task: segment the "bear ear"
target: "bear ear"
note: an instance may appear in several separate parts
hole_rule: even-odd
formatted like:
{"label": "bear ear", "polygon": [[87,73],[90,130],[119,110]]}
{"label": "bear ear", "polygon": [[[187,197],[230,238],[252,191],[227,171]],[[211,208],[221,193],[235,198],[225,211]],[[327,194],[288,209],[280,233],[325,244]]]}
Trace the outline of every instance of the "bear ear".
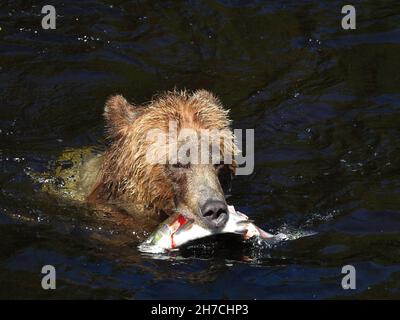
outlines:
{"label": "bear ear", "polygon": [[109,133],[113,137],[123,133],[134,121],[137,117],[137,113],[134,106],[127,102],[127,100],[121,95],[114,95],[109,98],[106,102],[104,112],[104,116]]}
{"label": "bear ear", "polygon": [[220,101],[215,95],[208,91],[204,89],[199,89],[194,92],[192,97],[196,99],[206,101],[208,102],[216,105],[219,106],[221,105]]}

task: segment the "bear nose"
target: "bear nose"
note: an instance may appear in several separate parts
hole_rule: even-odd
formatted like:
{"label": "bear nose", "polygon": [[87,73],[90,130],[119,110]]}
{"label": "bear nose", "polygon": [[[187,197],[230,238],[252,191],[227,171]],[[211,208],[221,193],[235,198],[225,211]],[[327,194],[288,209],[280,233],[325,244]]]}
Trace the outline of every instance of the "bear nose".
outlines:
{"label": "bear nose", "polygon": [[228,211],[226,203],[220,200],[208,200],[202,207],[201,211],[203,216],[208,223],[212,226],[217,228],[222,227],[224,226],[228,219]]}

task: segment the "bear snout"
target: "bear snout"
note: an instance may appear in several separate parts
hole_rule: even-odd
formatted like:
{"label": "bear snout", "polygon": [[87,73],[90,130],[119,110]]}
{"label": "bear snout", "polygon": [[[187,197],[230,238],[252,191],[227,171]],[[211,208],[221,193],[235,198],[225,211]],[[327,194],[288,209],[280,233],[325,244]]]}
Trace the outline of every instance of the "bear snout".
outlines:
{"label": "bear snout", "polygon": [[201,208],[201,215],[209,225],[213,228],[222,228],[226,223],[228,219],[228,209],[226,204],[224,201],[211,199],[206,201],[204,205]]}

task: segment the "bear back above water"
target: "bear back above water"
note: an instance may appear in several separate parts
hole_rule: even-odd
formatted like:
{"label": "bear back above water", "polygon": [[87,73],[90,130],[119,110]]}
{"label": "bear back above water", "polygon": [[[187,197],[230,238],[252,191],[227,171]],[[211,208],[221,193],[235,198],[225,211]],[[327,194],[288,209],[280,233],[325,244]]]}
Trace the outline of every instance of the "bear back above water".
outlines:
{"label": "bear back above water", "polygon": [[[223,228],[227,218],[227,207],[225,199],[225,191],[229,189],[236,167],[235,156],[237,151],[227,111],[213,94],[203,89],[194,92],[178,91],[167,92],[156,96],[148,103],[140,106],[132,104],[120,95],[110,96],[105,105],[104,113],[107,135],[110,142],[108,147],[88,147],[66,150],[57,161],[51,179],[39,179],[48,181],[41,188],[48,193],[82,203],[87,203],[103,211],[108,211],[126,224],[132,219],[143,222],[152,220],[158,222],[177,211],[183,212],[205,228]],[[156,141],[151,138],[150,132],[164,133],[166,140]],[[178,137],[171,137],[171,126],[175,129]],[[211,154],[203,158],[204,145]],[[156,161],[149,161],[148,154],[156,155]],[[220,157],[213,162],[215,153]],[[205,132],[208,139],[203,140]]]}

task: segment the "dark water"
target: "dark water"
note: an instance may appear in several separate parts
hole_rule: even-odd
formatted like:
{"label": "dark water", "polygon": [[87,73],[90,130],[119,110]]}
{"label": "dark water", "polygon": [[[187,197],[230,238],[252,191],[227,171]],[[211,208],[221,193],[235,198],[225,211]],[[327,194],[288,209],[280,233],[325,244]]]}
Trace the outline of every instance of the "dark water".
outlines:
{"label": "dark water", "polygon": [[[357,30],[341,30],[341,1],[283,1],[279,2],[215,1],[163,2],[147,1],[51,1],[58,13],[57,30],[42,30],[40,9],[47,1],[0,1],[0,185],[0,298],[27,298],[240,298],[317,299],[346,297],[359,298],[400,298],[400,292],[400,5],[398,1],[351,1],[357,10]],[[310,230],[318,233],[266,249],[231,243],[224,238],[197,249],[189,248],[163,261],[138,253],[134,235],[109,221],[97,217],[90,210],[45,197],[26,172],[45,172],[64,149],[104,143],[104,124],[101,114],[106,96],[119,92],[135,102],[149,101],[153,93],[175,87],[189,89],[206,88],[216,93],[230,110],[236,128],[255,128],[255,172],[251,175],[236,178],[230,201],[267,230],[294,233],[298,230]],[[57,291],[41,290],[41,269],[46,263],[57,267]],[[357,269],[357,290],[341,289],[341,267],[348,263]]]}

